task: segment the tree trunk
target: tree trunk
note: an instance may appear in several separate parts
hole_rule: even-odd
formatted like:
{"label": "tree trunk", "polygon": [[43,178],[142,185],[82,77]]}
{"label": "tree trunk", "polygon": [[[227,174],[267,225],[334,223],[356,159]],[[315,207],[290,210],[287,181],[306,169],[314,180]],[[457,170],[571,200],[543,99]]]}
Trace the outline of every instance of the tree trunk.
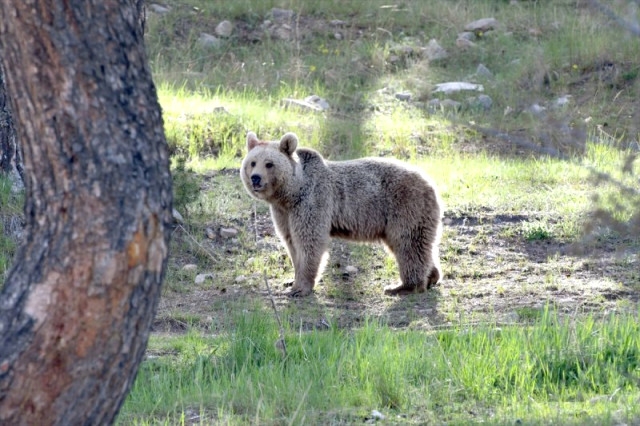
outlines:
{"label": "tree trunk", "polygon": [[16,191],[23,188],[23,164],[21,154],[18,148],[16,135],[12,116],[7,95],[4,73],[0,65],[0,173],[9,177]]}
{"label": "tree trunk", "polygon": [[0,4],[0,51],[15,124],[24,154],[26,236],[0,296],[0,424],[14,425],[83,424],[107,424],[113,421],[133,381],[146,346],[166,264],[171,207],[171,189],[167,151],[159,105],[146,59],[137,6],[141,0],[3,0]]}

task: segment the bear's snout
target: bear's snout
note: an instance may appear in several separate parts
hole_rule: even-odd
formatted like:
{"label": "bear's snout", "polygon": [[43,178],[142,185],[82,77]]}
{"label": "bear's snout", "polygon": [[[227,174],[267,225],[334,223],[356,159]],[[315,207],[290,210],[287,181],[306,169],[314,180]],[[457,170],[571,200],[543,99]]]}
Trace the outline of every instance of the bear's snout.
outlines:
{"label": "bear's snout", "polygon": [[261,176],[257,174],[253,174],[252,176],[251,174],[251,181],[254,188],[260,188],[261,186]]}

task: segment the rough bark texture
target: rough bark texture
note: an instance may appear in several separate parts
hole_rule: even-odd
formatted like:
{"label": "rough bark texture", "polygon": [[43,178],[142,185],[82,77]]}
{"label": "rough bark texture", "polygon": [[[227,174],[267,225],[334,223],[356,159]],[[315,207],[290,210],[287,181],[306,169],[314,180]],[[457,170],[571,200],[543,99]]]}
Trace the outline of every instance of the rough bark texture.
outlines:
{"label": "rough bark texture", "polygon": [[7,92],[3,70],[0,65],[0,173],[9,177],[13,183],[14,189],[19,190],[23,188],[23,165],[21,153],[18,148],[16,135]]}
{"label": "rough bark texture", "polygon": [[0,297],[0,424],[24,425],[71,424],[107,424],[113,421],[131,385],[144,352],[166,265],[171,206],[171,192],[168,159],[160,109],[144,52],[137,0],[3,0],[0,4],[0,51],[18,137],[23,145],[27,198],[25,207],[26,235]]}

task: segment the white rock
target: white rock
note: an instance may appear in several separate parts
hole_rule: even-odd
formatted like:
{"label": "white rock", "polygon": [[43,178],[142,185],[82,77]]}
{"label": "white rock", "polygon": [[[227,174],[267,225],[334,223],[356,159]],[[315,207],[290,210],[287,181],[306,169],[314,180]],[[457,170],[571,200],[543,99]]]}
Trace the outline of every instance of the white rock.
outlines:
{"label": "white rock", "polygon": [[316,95],[312,95],[305,98],[304,101],[314,104],[320,107],[323,111],[326,110],[330,109],[330,104],[324,99]]}
{"label": "white rock", "polygon": [[206,33],[201,33],[197,41],[198,44],[202,47],[208,48],[220,46],[221,42],[218,38],[210,34]]}
{"label": "white rock", "polygon": [[348,265],[347,267],[346,265],[345,272],[346,272],[350,274],[354,274],[358,272],[358,268],[352,265]]}
{"label": "white rock", "polygon": [[479,32],[485,32],[494,29],[498,25],[498,21],[494,18],[484,18],[468,23],[463,30],[476,33]]}
{"label": "white rock", "polygon": [[202,273],[204,274],[199,274],[196,276],[194,281],[196,285],[202,284],[207,280],[212,280],[214,276],[213,274],[209,273]]}
{"label": "white rock", "polygon": [[385,416],[380,412],[376,410],[372,410],[372,412],[371,414],[374,419],[379,420],[384,420],[385,418]]}
{"label": "white rock", "polygon": [[219,36],[225,38],[226,38],[230,37],[232,33],[234,28],[233,24],[229,21],[228,20],[224,20],[217,25],[215,29],[215,33]]}
{"label": "white rock", "polygon": [[185,264],[182,268],[182,270],[187,271],[193,271],[197,270],[197,265],[195,264]]}
{"label": "white rock", "polygon": [[247,277],[243,275],[241,275],[235,278],[235,280],[236,283],[242,283],[246,281],[247,281]]}
{"label": "white rock", "polygon": [[220,231],[220,236],[224,238],[231,238],[237,236],[238,232],[238,230],[234,228],[221,228]]}
{"label": "white rock", "polygon": [[182,215],[174,208],[173,208],[172,212],[172,216],[175,222],[182,224],[184,223],[184,219]]}
{"label": "white rock", "polygon": [[449,82],[445,83],[436,84],[436,88],[433,93],[442,93],[449,94],[467,90],[468,91],[484,91],[484,87],[480,84],[477,84],[465,82]]}

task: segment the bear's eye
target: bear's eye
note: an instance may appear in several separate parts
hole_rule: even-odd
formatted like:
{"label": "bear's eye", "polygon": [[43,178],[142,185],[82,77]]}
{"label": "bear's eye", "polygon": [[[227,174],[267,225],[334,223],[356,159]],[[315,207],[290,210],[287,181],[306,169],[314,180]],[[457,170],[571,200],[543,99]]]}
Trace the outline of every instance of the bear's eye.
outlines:
{"label": "bear's eye", "polygon": [[255,167],[256,163],[255,161],[252,161],[250,164],[252,168]]}
{"label": "bear's eye", "polygon": [[266,162],[265,167],[269,169],[273,167],[273,163],[267,163]]}

